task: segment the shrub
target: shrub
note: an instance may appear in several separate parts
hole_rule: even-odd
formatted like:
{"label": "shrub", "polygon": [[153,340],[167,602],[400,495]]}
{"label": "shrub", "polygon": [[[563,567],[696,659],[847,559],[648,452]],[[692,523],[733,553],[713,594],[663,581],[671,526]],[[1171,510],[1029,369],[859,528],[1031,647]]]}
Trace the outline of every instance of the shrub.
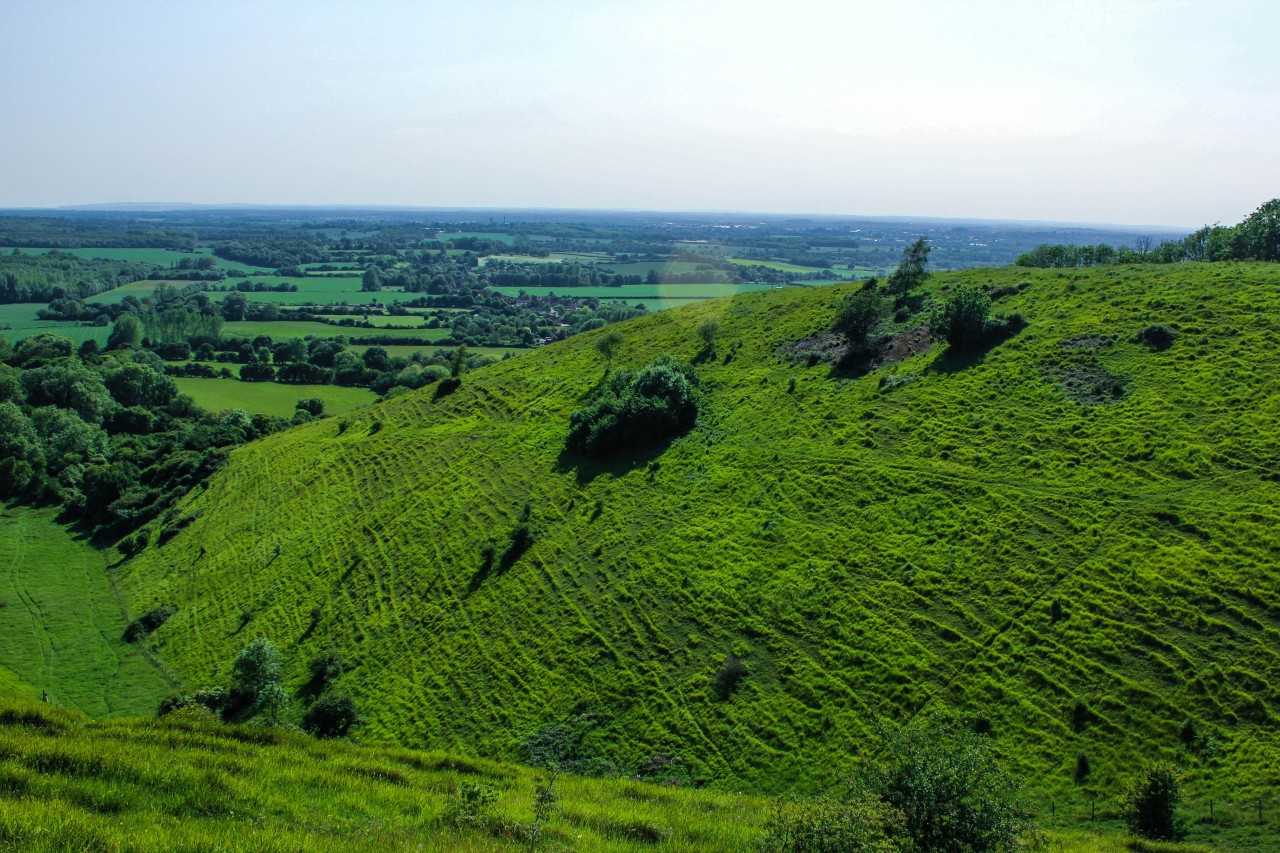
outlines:
{"label": "shrub", "polygon": [[304,716],[302,722],[302,728],[316,737],[329,738],[346,736],[353,727],[358,724],[359,719],[354,702],[346,695],[330,693],[322,696],[313,703]]}
{"label": "shrub", "polygon": [[568,448],[590,455],[601,456],[616,451],[646,446],[688,431],[696,421],[698,410],[696,395],[697,379],[691,369],[664,355],[639,371],[620,371],[598,389],[586,407],[572,414],[567,442]]}
{"label": "shrub", "polygon": [[902,814],[904,831],[915,851],[989,850],[1012,850],[1029,825],[1017,800],[1017,789],[1013,778],[998,765],[989,740],[957,720],[933,718],[902,731],[888,740],[882,759],[867,772],[867,787],[884,802]]}
{"label": "shrub", "polygon": [[143,614],[128,624],[122,638],[127,642],[134,643],[148,636],[161,626],[176,612],[176,608],[170,605],[161,605]]}
{"label": "shrub", "polygon": [[871,853],[889,853],[903,849],[898,840],[903,828],[901,814],[874,797],[863,793],[848,801],[841,801],[827,798],[777,803],[765,824],[765,834],[759,843],[759,850],[781,853],[847,853],[851,851],[867,851]]}
{"label": "shrub", "polygon": [[1156,351],[1162,351],[1172,347],[1176,337],[1176,332],[1168,326],[1161,324],[1156,324],[1145,327],[1134,336],[1136,341],[1143,344]]}
{"label": "shrub", "polygon": [[273,381],[276,377],[276,371],[271,365],[258,362],[242,365],[239,371],[239,377],[242,381],[251,382],[266,382]]}
{"label": "shrub", "polygon": [[297,401],[295,409],[300,410],[304,410],[314,417],[321,417],[324,413],[324,401],[319,398],[305,398]]}
{"label": "shrub", "polygon": [[943,302],[934,304],[929,317],[929,331],[934,338],[946,340],[950,346],[958,350],[974,349],[980,346],[987,338],[990,307],[990,297],[983,291],[970,285],[960,285]]}
{"label": "shrub", "polygon": [[1077,755],[1074,774],[1075,782],[1080,783],[1085,782],[1091,771],[1090,763],[1084,752]]}
{"label": "shrub", "polygon": [[443,815],[444,822],[455,827],[463,828],[479,826],[487,820],[489,809],[498,797],[498,790],[489,784],[469,781],[460,781]]}
{"label": "shrub", "polygon": [[749,673],[745,663],[735,655],[728,654],[717,671],[713,681],[713,689],[717,697],[722,701],[727,700],[737,688],[740,683]]}
{"label": "shrub", "polygon": [[[345,659],[335,651],[328,651],[314,657],[308,663],[309,679],[307,685],[308,689],[315,693],[321,692],[331,683],[341,676],[347,667]],[[313,608],[311,616],[311,626],[317,624],[322,614],[319,608]]]}
{"label": "shrub", "polygon": [[1180,799],[1180,787],[1177,773],[1169,766],[1154,766],[1146,769],[1143,774],[1134,784],[1126,796],[1125,802],[1129,828],[1136,835],[1149,839],[1168,840],[1177,838],[1180,834],[1175,817],[1177,805]]}
{"label": "shrub", "polygon": [[880,322],[884,313],[884,306],[874,290],[864,289],[846,296],[840,306],[833,324],[833,330],[844,335],[849,343],[849,353],[855,354],[861,353],[868,349],[870,336]]}

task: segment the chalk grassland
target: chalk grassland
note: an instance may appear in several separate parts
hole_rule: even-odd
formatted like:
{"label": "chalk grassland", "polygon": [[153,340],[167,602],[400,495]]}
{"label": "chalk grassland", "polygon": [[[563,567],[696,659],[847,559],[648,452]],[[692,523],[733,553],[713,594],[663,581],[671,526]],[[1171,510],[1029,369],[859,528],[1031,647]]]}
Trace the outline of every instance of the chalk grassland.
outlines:
{"label": "chalk grassland", "polygon": [[216,378],[178,377],[175,381],[180,392],[191,396],[200,407],[213,412],[238,408],[253,414],[258,413],[285,417],[293,415],[298,399],[318,398],[324,401],[326,414],[340,414],[371,403],[377,399],[377,395],[368,389],[327,385],[307,385],[270,382],[244,382],[238,379]]}
{"label": "chalk grassland", "polygon": [[[456,393],[438,400],[430,388],[236,449],[227,467],[175,514],[194,520],[164,545],[153,544],[122,568],[122,587],[135,611],[170,601],[180,610],[154,637],[157,651],[194,686],[226,675],[242,613],[284,649],[297,682],[310,656],[331,645],[360,663],[341,679],[369,716],[361,737],[508,757],[522,735],[585,712],[593,717],[583,748],[630,768],[656,754],[677,755],[695,779],[762,790],[818,790],[844,779],[880,725],[897,725],[923,710],[949,708],[990,726],[999,749],[1029,784],[1051,796],[1116,795],[1143,760],[1165,759],[1186,767],[1188,797],[1263,797],[1280,788],[1280,585],[1274,572],[1280,529],[1273,479],[1280,471],[1280,266],[1191,265],[1082,271],[980,270],[934,276],[934,293],[966,282],[1003,288],[999,309],[1025,313],[1029,327],[988,354],[963,360],[934,348],[857,379],[784,357],[793,343],[827,329],[840,299],[859,285],[784,289],[698,304],[578,336],[469,375]],[[637,366],[664,352],[694,360],[706,319],[721,324],[715,356],[698,361],[706,400],[696,429],[659,452],[597,465],[562,455],[569,416],[606,372],[595,339],[617,330],[626,340],[614,368]],[[712,692],[714,674],[730,652],[743,659],[750,674],[727,701]],[[1153,352],[1132,337],[1151,322],[1170,322],[1180,335],[1169,351]],[[533,544],[508,562],[500,559],[523,523]],[[1072,778],[1080,753],[1092,769],[1080,786]]]}
{"label": "chalk grassland", "polygon": [[[229,851],[323,851],[380,850],[483,851],[528,849],[523,829],[533,822],[535,773],[523,768],[432,752],[356,747],[268,729],[233,727],[191,720],[91,722],[71,712],[13,700],[0,700],[0,848],[34,851],[73,850],[164,851],[198,849]],[[769,811],[763,800],[742,796],[564,776],[556,784],[561,804],[544,830],[544,840],[560,849],[608,851],[670,850],[675,851],[737,851],[751,848]],[[454,828],[446,813],[461,783],[490,785],[500,797],[473,825]]]}
{"label": "chalk grassland", "polygon": [[[535,788],[546,776],[527,768],[446,753],[311,740],[300,734],[258,727],[227,726],[181,714],[159,720],[128,719],[100,721],[5,692],[0,685],[0,848],[30,851],[99,850],[167,853],[173,850],[266,851],[499,851],[545,849],[622,853],[657,850],[679,853],[735,853],[758,849],[776,802],[742,794],[651,785],[619,778],[590,779],[561,774],[553,785],[557,800],[533,845]],[[1112,819],[1088,828],[1053,826],[1045,834],[1049,849],[1063,853],[1205,853],[1207,848],[1189,845],[1132,844]],[[455,819],[463,786],[483,786],[496,793],[496,801],[469,821]]]}
{"label": "chalk grassland", "polygon": [[54,510],[0,505],[0,691],[6,680],[23,683],[29,694],[47,690],[51,701],[97,716],[151,714],[172,683],[138,649],[121,640],[126,622],[108,575],[107,554],[75,538],[55,521]]}

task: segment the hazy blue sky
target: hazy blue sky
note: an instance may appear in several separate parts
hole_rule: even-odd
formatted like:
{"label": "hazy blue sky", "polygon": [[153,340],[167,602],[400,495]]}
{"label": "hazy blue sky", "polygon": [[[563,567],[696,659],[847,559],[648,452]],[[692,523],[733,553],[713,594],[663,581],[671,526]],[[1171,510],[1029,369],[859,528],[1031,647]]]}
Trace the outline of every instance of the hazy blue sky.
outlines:
{"label": "hazy blue sky", "polygon": [[0,12],[0,205],[141,201],[611,207],[999,217],[1181,225],[1236,220],[1280,190],[1280,4],[1272,0],[1048,2],[1029,0],[878,0],[874,2],[537,2],[75,2],[3,0]]}

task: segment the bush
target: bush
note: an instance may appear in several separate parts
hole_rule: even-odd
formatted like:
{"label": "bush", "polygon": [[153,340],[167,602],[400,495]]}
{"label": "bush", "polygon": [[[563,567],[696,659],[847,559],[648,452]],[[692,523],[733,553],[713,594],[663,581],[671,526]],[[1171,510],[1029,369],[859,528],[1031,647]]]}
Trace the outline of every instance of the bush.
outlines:
{"label": "bush", "polygon": [[934,718],[902,731],[888,741],[883,758],[868,772],[867,786],[888,805],[902,813],[904,832],[915,851],[985,850],[1012,850],[1029,825],[1017,800],[1017,789],[1013,778],[998,766],[990,741],[959,721]]}
{"label": "bush", "polygon": [[[308,664],[309,676],[307,686],[312,692],[319,693],[327,686],[341,676],[347,667],[344,658],[336,652],[329,651],[312,658]],[[317,624],[321,615],[318,608],[314,608],[311,615],[313,625]]]}
{"label": "bush", "polygon": [[478,827],[487,821],[489,809],[498,797],[498,790],[489,784],[467,781],[460,781],[446,809],[443,818],[444,822],[452,826],[460,828]]}
{"label": "bush", "polygon": [[699,337],[703,343],[704,351],[708,353],[714,353],[716,341],[720,330],[720,325],[716,320],[708,319],[699,325],[697,331]]}
{"label": "bush", "polygon": [[123,638],[126,642],[133,643],[148,636],[160,627],[176,612],[176,608],[170,605],[161,605],[143,614],[128,624],[123,634]]}
{"label": "bush", "polygon": [[1166,350],[1172,346],[1176,337],[1176,332],[1168,326],[1161,324],[1153,324],[1139,331],[1135,336],[1136,341],[1143,344],[1156,351]]}
{"label": "bush", "polygon": [[844,297],[833,324],[833,330],[844,335],[849,343],[849,354],[861,353],[868,349],[870,336],[882,319],[884,312],[883,304],[874,291],[864,289]]}
{"label": "bush", "polygon": [[313,703],[304,716],[302,723],[303,729],[316,737],[329,738],[346,736],[353,727],[358,724],[359,719],[354,703],[348,696],[330,693],[323,695]]}
{"label": "bush", "polygon": [[664,355],[638,371],[621,371],[613,375],[594,395],[586,407],[571,415],[567,446],[572,450],[595,456],[646,446],[688,431],[696,422],[698,411],[696,393],[697,379],[691,369]]}
{"label": "bush", "polygon": [[958,350],[976,349],[986,340],[991,302],[989,296],[981,290],[970,285],[961,285],[943,302],[934,304],[929,319],[929,331],[934,338],[946,340],[950,346]]}
{"label": "bush", "polygon": [[324,401],[319,398],[305,398],[297,401],[295,409],[300,410],[304,410],[314,417],[321,417],[324,413]]}
{"label": "bush", "polygon": [[713,681],[713,688],[716,695],[721,701],[727,700],[737,688],[740,683],[749,673],[745,663],[735,655],[728,654],[717,671]]}
{"label": "bush", "polygon": [[1136,835],[1149,839],[1166,840],[1176,839],[1181,834],[1175,817],[1177,805],[1180,799],[1180,787],[1177,773],[1169,766],[1149,767],[1134,784],[1126,796],[1125,802],[1129,828]]}
{"label": "bush", "polygon": [[248,382],[266,382],[273,381],[276,377],[276,371],[271,365],[259,362],[251,362],[240,367],[239,374],[240,380]]}
{"label": "bush", "polygon": [[778,803],[765,824],[765,835],[759,844],[759,850],[780,853],[847,853],[851,851],[867,851],[871,853],[890,853],[903,849],[898,840],[903,828],[901,814],[872,796],[862,794],[846,802],[824,798],[810,800]]}

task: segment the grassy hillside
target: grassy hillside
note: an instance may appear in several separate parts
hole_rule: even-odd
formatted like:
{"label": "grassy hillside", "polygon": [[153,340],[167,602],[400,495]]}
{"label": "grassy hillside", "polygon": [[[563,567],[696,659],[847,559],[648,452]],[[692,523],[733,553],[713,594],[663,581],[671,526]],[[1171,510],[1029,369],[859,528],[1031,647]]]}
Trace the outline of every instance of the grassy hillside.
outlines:
{"label": "grassy hillside", "polygon": [[[786,357],[794,342],[825,330],[846,287],[789,289],[716,301],[629,322],[617,367],[641,364],[663,352],[694,359],[699,323],[713,317],[722,325],[717,356],[698,365],[707,396],[697,428],[660,451],[600,467],[562,455],[568,417],[604,373],[589,333],[472,374],[457,393],[436,401],[431,389],[274,436],[234,452],[229,466],[181,506],[179,532],[122,566],[119,582],[134,612],[171,602],[179,611],[152,639],[157,652],[193,686],[223,679],[233,655],[252,635],[267,635],[285,650],[297,682],[310,655],[334,646],[356,664],[342,679],[368,719],[362,739],[512,758],[522,738],[550,723],[579,719],[587,752],[630,770],[656,755],[673,756],[693,778],[761,790],[818,789],[844,777],[884,724],[900,724],[925,709],[949,707],[988,725],[1001,750],[1048,803],[1114,797],[1141,759],[1164,758],[1186,767],[1190,803],[1266,797],[1280,785],[1280,586],[1274,570],[1280,546],[1275,478],[1280,472],[1280,266],[1218,264],[1080,271],[986,270],[935,275],[934,290],[966,281],[1005,289],[997,308],[1025,313],[1029,327],[982,357],[959,360],[936,347],[854,380]],[[486,548],[501,556],[527,508],[534,545],[511,565],[484,570]],[[711,689],[725,655],[739,655],[750,672],[729,699]],[[1171,350],[1154,352],[1131,338],[1154,321],[1179,330]],[[1082,753],[1092,771],[1079,785],[1072,775]]]}
{"label": "grassy hillside", "polygon": [[51,701],[98,717],[152,713],[159,699],[172,689],[172,682],[140,650],[121,640],[126,623],[107,571],[107,554],[74,537],[56,521],[54,510],[0,505],[0,695],[38,696],[46,690]]}
{"label": "grassy hillside", "polygon": [[[225,726],[193,719],[89,721],[76,713],[0,698],[0,850],[102,850],[327,851],[374,850],[486,851],[527,849],[527,828],[533,821],[535,772],[514,766],[396,748],[359,748],[274,730]],[[554,785],[560,804],[541,836],[556,849],[615,851],[662,849],[676,851],[749,849],[769,811],[762,800],[743,796],[563,777]],[[461,785],[484,785],[499,794],[495,803],[469,823],[450,818]]]}

